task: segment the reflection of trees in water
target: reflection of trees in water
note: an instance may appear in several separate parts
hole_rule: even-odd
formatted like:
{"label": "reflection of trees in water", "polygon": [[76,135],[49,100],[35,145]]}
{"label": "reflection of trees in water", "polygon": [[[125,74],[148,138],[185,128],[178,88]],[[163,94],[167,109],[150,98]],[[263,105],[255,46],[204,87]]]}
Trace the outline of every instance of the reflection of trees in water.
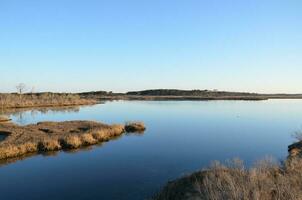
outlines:
{"label": "reflection of trees in water", "polygon": [[45,114],[54,113],[52,114],[61,113],[77,113],[80,111],[80,107],[48,107],[44,108],[27,108],[9,109],[2,109],[0,112],[0,116],[12,116],[17,119],[15,121],[21,124],[25,124],[26,122],[26,114],[29,113],[32,118],[34,118],[39,114]]}
{"label": "reflection of trees in water", "polygon": [[16,121],[20,124],[24,124],[26,122],[26,118],[24,116],[24,112],[19,112],[13,115],[16,119]]}

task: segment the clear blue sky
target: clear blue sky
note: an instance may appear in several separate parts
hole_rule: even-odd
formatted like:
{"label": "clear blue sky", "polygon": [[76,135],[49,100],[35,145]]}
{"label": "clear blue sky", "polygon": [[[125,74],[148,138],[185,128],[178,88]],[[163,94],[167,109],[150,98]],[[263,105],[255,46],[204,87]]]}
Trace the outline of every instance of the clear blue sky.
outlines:
{"label": "clear blue sky", "polygon": [[0,0],[0,92],[14,91],[16,83],[23,82],[30,87],[34,86],[37,91],[81,91],[102,90],[123,91],[155,88],[204,89],[213,89],[238,91],[302,93],[302,0],[105,0]]}

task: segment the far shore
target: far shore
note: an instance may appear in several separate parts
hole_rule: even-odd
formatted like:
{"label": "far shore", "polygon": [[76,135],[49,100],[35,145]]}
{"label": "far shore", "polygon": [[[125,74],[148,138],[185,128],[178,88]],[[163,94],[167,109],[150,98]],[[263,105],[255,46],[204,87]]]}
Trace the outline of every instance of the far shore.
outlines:
{"label": "far shore", "polygon": [[78,93],[53,93],[49,92],[37,93],[0,93],[0,109],[27,108],[52,107],[66,107],[75,106],[92,105],[100,103],[104,101],[122,100],[161,101],[201,101],[224,100],[247,101],[263,101],[271,99],[302,99],[302,94],[264,94],[240,92],[213,91],[211,90],[185,90],[163,89],[157,89],[155,90],[150,90],[138,91],[123,93],[115,93],[103,91],[99,91]]}
{"label": "far shore", "polygon": [[302,99],[302,94],[261,94],[257,93],[237,92],[220,91],[212,90],[188,90],[166,89],[157,89],[153,90],[136,91],[124,93],[115,93],[103,91],[87,92],[82,93],[78,93],[78,95],[85,99],[108,100],[132,100],[161,101],[170,100],[181,101],[185,100],[198,101],[225,100],[232,100],[255,101],[259,101],[273,99]]}
{"label": "far shore", "polygon": [[99,101],[111,101],[118,100],[137,101],[135,100],[142,101],[224,101],[256,101],[264,101],[274,99],[302,99],[302,95],[296,95],[267,96],[225,96],[213,97],[191,96],[153,96],[131,95],[121,95],[101,96],[95,95],[97,96],[89,97]]}
{"label": "far shore", "polygon": [[98,100],[104,100],[102,101],[109,100],[129,100],[129,101],[133,100],[152,101],[168,101],[172,100],[177,101],[202,101],[221,100],[234,100],[253,101],[257,101],[268,100],[268,98],[262,97],[239,96],[237,97],[228,96],[214,97],[186,96],[150,96],[130,95],[124,95],[122,96],[96,96],[95,98]]}

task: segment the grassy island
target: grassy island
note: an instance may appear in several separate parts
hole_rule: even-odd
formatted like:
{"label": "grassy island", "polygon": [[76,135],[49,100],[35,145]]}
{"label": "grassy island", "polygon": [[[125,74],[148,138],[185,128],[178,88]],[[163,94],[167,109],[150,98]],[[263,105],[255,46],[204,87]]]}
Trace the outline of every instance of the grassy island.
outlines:
{"label": "grassy island", "polygon": [[75,149],[107,141],[121,135],[128,130],[132,132],[141,132],[145,130],[145,126],[141,123],[137,126],[138,122],[130,123],[123,125],[118,124],[110,125],[92,121],[66,121],[64,122],[41,122],[36,124],[32,124],[24,126],[20,126],[13,123],[0,123],[0,135],[4,136],[0,144],[0,160],[5,159],[22,156],[29,153],[53,151],[64,149]]}

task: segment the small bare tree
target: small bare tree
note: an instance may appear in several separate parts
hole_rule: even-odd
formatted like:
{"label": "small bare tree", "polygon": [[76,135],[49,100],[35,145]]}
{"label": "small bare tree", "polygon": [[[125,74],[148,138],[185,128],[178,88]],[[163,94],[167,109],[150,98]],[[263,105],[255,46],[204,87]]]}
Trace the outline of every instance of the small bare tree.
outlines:
{"label": "small bare tree", "polygon": [[24,83],[20,83],[16,86],[17,92],[19,95],[19,99],[21,104],[22,96],[22,95],[26,90],[26,85]]}
{"label": "small bare tree", "polygon": [[35,88],[34,86],[33,86],[30,91],[30,92],[32,99],[34,98]]}
{"label": "small bare tree", "polygon": [[26,90],[26,85],[24,83],[20,83],[16,86],[17,92],[18,94],[22,95]]}

